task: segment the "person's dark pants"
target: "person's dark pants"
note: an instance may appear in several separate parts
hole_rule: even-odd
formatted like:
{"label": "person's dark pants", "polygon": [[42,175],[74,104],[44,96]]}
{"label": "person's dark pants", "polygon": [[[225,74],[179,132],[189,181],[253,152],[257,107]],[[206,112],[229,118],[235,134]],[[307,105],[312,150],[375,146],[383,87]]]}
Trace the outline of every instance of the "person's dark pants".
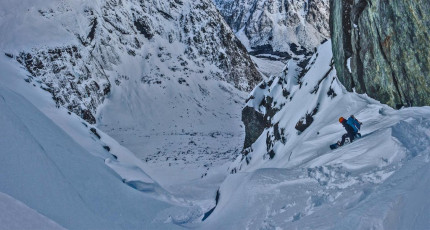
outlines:
{"label": "person's dark pants", "polygon": [[351,134],[347,133],[343,135],[342,138],[341,142],[339,143],[339,147],[340,146],[344,145],[346,138],[350,137],[349,138],[351,143],[353,142],[355,134]]}

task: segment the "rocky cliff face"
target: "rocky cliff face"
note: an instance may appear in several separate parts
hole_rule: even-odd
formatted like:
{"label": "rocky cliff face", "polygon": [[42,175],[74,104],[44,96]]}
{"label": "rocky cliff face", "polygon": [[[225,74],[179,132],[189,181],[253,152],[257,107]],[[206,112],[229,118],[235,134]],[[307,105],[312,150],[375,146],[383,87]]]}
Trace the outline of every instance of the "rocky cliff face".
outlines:
{"label": "rocky cliff face", "polygon": [[325,39],[329,37],[328,23],[329,13],[329,5],[328,0],[262,0],[235,0],[231,1],[223,0],[213,0],[227,22],[241,40],[254,55],[265,54],[270,54],[282,57],[289,57],[293,55],[302,54],[311,51]]}
{"label": "rocky cliff face", "polygon": [[430,6],[427,1],[419,0],[415,1],[397,0],[390,1],[378,0],[347,0],[343,1],[337,0],[330,0],[330,26],[333,43],[333,50],[336,68],[339,78],[348,90],[354,89],[360,93],[366,93],[370,96],[388,104],[393,107],[430,105],[430,47],[429,43],[430,35]]}
{"label": "rocky cliff face", "polygon": [[58,105],[66,107],[91,123],[95,123],[98,108],[112,91],[112,87],[120,88],[125,82],[134,81],[133,85],[142,90],[146,86],[159,87],[162,92],[166,87],[166,82],[175,82],[179,85],[189,86],[193,78],[208,80],[212,79],[230,83],[242,91],[249,91],[262,79],[248,55],[246,50],[219,14],[212,2],[208,0],[190,1],[186,0],[154,1],[123,0],[91,1],[82,0],[75,2],[55,1],[31,8],[25,13],[43,22],[57,26],[45,29],[49,33],[55,33],[57,27],[67,35],[62,42],[51,45],[48,41],[43,45],[17,51],[10,47],[4,48],[6,56],[14,58],[24,66],[29,73],[27,81],[49,91]]}

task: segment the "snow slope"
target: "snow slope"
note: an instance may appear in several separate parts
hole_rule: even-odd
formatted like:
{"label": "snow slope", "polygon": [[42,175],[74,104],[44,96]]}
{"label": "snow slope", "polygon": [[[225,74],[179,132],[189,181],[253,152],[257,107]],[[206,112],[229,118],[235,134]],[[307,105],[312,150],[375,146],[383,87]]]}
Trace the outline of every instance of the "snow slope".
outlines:
{"label": "snow slope", "polygon": [[24,204],[9,196],[3,193],[0,193],[0,222],[1,224],[0,229],[4,230],[17,229],[40,229],[53,230],[64,229],[56,223],[33,210]]}
{"label": "snow slope", "polygon": [[[68,229],[170,229],[181,228],[177,225],[185,222],[176,222],[177,218],[183,218],[184,213],[191,213],[186,216],[190,221],[202,215],[203,211],[184,200],[174,198],[154,181],[144,170],[144,165],[128,150],[99,130],[91,131],[91,125],[65,109],[58,109],[48,93],[40,90],[36,82],[33,86],[25,82],[25,71],[3,56],[0,60],[1,77],[0,82],[0,122],[1,126],[0,155],[0,192],[7,194],[25,205]],[[38,224],[36,217],[30,213],[29,217],[35,217],[34,221]],[[47,222],[40,218],[40,224]],[[12,211],[5,214],[11,215]]]}
{"label": "snow slope", "polygon": [[[295,70],[296,63],[290,62],[285,74],[267,80],[254,90],[247,105],[255,108],[258,112],[268,115],[268,126],[254,144],[243,152],[230,169],[231,173],[220,187],[220,195],[216,207],[204,224],[205,229],[378,229],[427,229],[430,224],[429,195],[430,182],[428,178],[430,167],[430,107],[395,110],[366,96],[347,92],[337,79],[335,71],[331,67],[331,43],[326,41],[308,63],[307,72],[301,77]],[[337,121],[340,116],[346,117],[353,114],[363,123],[361,131],[362,138],[335,150],[330,150],[329,145],[337,141],[345,131]],[[303,124],[310,124],[304,131]],[[313,119],[305,119],[307,113]]]}

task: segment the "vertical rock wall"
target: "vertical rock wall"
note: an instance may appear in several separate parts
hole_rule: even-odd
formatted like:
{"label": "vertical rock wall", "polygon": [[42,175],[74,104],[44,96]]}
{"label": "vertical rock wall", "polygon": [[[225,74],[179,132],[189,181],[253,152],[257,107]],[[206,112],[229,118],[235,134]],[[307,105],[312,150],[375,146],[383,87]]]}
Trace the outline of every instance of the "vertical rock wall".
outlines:
{"label": "vertical rock wall", "polygon": [[360,93],[366,93],[370,96],[388,104],[393,107],[430,105],[430,4],[425,0],[416,0],[412,1],[404,0],[330,0],[331,10],[330,25],[335,63],[339,78],[348,90],[354,89]]}

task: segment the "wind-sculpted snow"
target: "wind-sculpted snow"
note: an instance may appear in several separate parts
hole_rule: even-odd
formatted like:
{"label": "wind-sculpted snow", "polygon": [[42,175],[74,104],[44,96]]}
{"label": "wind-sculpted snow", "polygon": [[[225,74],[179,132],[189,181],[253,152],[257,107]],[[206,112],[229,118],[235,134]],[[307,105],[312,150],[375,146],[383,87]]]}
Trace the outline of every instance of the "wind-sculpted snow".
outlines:
{"label": "wind-sculpted snow", "polygon": [[[340,139],[344,131],[343,127],[337,122],[340,116],[347,117],[354,114],[363,124],[362,139],[357,140],[357,144],[363,141],[374,149],[382,148],[373,136],[378,135],[385,136],[392,133],[389,128],[403,119],[408,118],[408,113],[397,112],[363,95],[346,92],[336,77],[331,57],[331,42],[326,42],[319,48],[317,53],[308,60],[290,61],[283,75],[263,81],[251,94],[247,103],[247,108],[252,108],[263,117],[265,128],[256,141],[243,151],[242,157],[238,158],[231,168],[232,172],[243,171],[250,171],[263,167],[290,167],[307,163],[317,155],[325,153],[325,148]],[[402,123],[393,127],[394,132],[393,137],[401,135],[414,135],[409,133],[408,123]],[[414,143],[413,139],[423,144],[426,137],[424,131],[417,133],[421,128],[414,132],[416,136],[400,136],[400,139],[410,139],[409,143]],[[366,153],[368,148],[355,148],[354,153]],[[419,144],[413,147],[406,143],[408,149],[419,148]],[[308,65],[304,68],[299,67],[304,61]],[[397,145],[394,141],[392,146]],[[353,145],[346,148],[353,148]],[[345,160],[343,164],[349,162]]]}
{"label": "wind-sculpted snow", "polygon": [[[188,185],[172,191],[199,190],[198,196],[203,198],[203,208],[181,198],[175,198],[157,183],[160,176],[162,185],[203,178],[202,182],[211,168],[225,165],[239,154],[243,136],[243,127],[240,121],[240,113],[246,95],[261,79],[246,51],[210,1],[139,1],[135,0],[105,1],[57,1],[29,0],[19,1],[6,0],[0,2],[0,61],[1,83],[15,90],[19,86],[19,92],[69,135],[81,147],[80,151],[94,155],[102,164],[94,170],[114,170],[118,186],[126,190],[183,206],[180,210],[191,214],[181,213],[175,209],[173,215],[169,210],[157,218],[158,223],[170,222],[184,224],[200,218],[212,202],[210,195],[226,174],[224,166],[212,184],[202,191]],[[126,219],[129,213],[134,213],[129,226],[125,225],[124,229],[131,225],[144,226],[148,218],[142,217],[137,225],[132,221],[142,210],[135,210],[136,205],[140,205],[138,199],[122,218]],[[46,202],[36,207],[28,205],[38,211],[49,207],[50,203]],[[58,212],[60,217],[69,216],[67,212]],[[19,170],[19,166],[15,164],[9,167]],[[52,186],[64,182],[58,179]],[[92,186],[87,189],[98,191]],[[105,207],[111,207],[108,200]],[[80,120],[75,114],[87,121]],[[152,214],[158,214],[156,208]],[[31,149],[25,148],[24,153]]]}

